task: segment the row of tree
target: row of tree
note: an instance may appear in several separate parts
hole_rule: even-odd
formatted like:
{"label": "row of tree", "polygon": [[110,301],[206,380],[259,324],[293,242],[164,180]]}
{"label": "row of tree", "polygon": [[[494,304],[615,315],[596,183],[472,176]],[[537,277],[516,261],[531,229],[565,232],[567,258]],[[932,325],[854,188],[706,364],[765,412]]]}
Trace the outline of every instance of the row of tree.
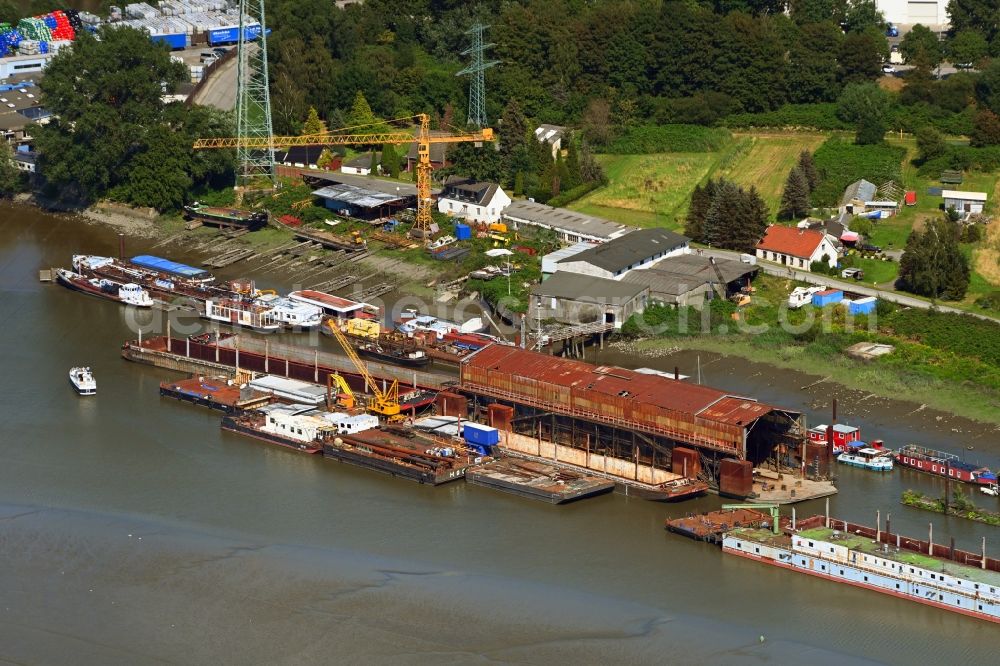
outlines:
{"label": "row of tree", "polygon": [[766,204],[754,186],[746,189],[726,179],[711,179],[704,185],[697,185],[692,194],[691,202],[685,222],[684,234],[693,240],[714,247],[750,253],[764,235],[768,225],[769,212]]}

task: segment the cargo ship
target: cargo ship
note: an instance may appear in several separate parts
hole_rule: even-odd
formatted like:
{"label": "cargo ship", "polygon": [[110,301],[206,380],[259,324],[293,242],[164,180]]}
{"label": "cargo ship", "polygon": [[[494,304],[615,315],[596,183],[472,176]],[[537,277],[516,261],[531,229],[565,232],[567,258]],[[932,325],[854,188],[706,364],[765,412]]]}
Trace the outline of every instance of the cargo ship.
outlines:
{"label": "cargo ship", "polygon": [[455,443],[401,427],[389,426],[381,429],[341,435],[323,443],[323,454],[327,458],[427,484],[437,485],[465,478],[468,467],[486,462],[486,458],[471,454],[459,441]]}
{"label": "cargo ship", "polygon": [[55,270],[57,282],[70,289],[123,304],[144,308],[152,307],[154,303],[148,292],[138,285],[133,283],[120,284],[105,278],[89,278],[69,270],[60,268]]}
{"label": "cargo ship", "polygon": [[241,227],[254,231],[264,228],[268,223],[268,217],[267,212],[242,210],[233,208],[217,207],[203,205],[196,201],[184,207],[184,218],[190,220],[197,220],[203,223],[227,227]]}
{"label": "cargo ship", "polygon": [[997,475],[986,467],[975,464],[964,462],[956,455],[911,444],[900,448],[895,455],[896,462],[901,465],[922,472],[966,483],[989,485],[997,483]]}
{"label": "cargo ship", "polygon": [[801,522],[800,530],[747,527],[730,529],[724,533],[722,541],[723,552],[805,574],[870,590],[1000,624],[1000,560],[985,557],[985,553],[972,553],[903,537],[878,529],[835,520],[831,523],[820,515]]}

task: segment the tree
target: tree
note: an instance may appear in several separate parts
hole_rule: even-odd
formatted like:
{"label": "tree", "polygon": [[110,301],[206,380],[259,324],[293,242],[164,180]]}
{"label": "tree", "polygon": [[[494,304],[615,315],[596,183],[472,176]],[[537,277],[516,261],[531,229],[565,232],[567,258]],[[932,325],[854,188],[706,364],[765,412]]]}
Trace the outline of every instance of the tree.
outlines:
{"label": "tree", "polygon": [[814,161],[812,153],[807,150],[803,150],[800,154],[798,162],[798,167],[806,178],[809,188],[811,193],[817,186],[820,180],[819,174]]}
{"label": "tree", "polygon": [[976,96],[981,105],[986,107],[995,113],[1000,113],[1000,59],[993,59],[986,68],[982,70],[975,84]]}
{"label": "tree", "polygon": [[12,0],[0,0],[0,22],[16,24],[22,14],[17,4]]}
{"label": "tree", "polygon": [[862,33],[872,29],[882,32],[885,28],[886,22],[884,15],[878,8],[875,0],[850,0],[844,16],[844,27],[846,31],[851,32]]}
{"label": "tree", "polygon": [[696,242],[704,242],[704,225],[707,214],[712,202],[712,196],[714,189],[714,181],[710,180],[703,186],[697,183],[692,193],[691,199],[685,221],[684,234]]}
{"label": "tree", "polygon": [[752,252],[754,247],[763,235],[768,223],[768,212],[766,204],[753,186],[747,191],[728,180],[720,179],[714,183],[711,193],[711,201],[704,218],[702,234],[702,240],[712,246],[744,252]]}
{"label": "tree", "polygon": [[919,67],[931,69],[937,66],[943,60],[943,56],[940,39],[930,29],[921,24],[916,24],[902,39],[900,43],[900,51],[906,63]]}
{"label": "tree", "polygon": [[843,20],[847,4],[846,0],[790,0],[789,5],[790,15],[795,22],[801,25],[829,22],[838,24]]}
{"label": "tree", "polygon": [[53,112],[53,119],[36,131],[36,144],[40,157],[40,167],[53,190],[90,201],[107,196],[136,205],[165,209],[180,206],[192,188],[214,180],[220,173],[231,172],[232,153],[223,150],[215,155],[196,155],[191,146],[195,137],[231,134],[231,120],[220,124],[218,116],[201,108],[161,102],[163,92],[172,92],[187,74],[183,65],[172,61],[167,50],[151,43],[146,33],[129,27],[99,29],[100,40],[82,30],[72,49],[63,50],[51,60],[40,86],[47,108]]}
{"label": "tree", "polygon": [[855,137],[855,143],[859,145],[875,145],[883,143],[885,134],[888,129],[886,119],[882,116],[867,116],[858,121]]}
{"label": "tree", "polygon": [[307,117],[302,127],[301,135],[317,135],[326,134],[328,131],[326,124],[321,120],[315,107],[310,106]]}
{"label": "tree", "polygon": [[956,33],[949,41],[947,45],[948,54],[951,62],[962,64],[976,64],[988,54],[989,45],[986,39],[980,32],[970,29],[966,29]]}
{"label": "tree", "polygon": [[0,197],[8,197],[20,191],[22,184],[22,178],[21,173],[13,162],[13,152],[10,144],[4,140],[0,140]]}
{"label": "tree", "polygon": [[525,154],[531,129],[517,99],[510,99],[505,107],[500,120],[500,131],[502,138],[500,142],[500,152],[508,169]]}
{"label": "tree", "polygon": [[907,242],[905,250],[900,262],[900,269],[897,284],[900,288],[915,294],[948,300],[962,300],[969,286],[970,272],[968,261],[959,246],[960,234],[957,225],[942,217],[928,223],[925,230],[912,232]]}
{"label": "tree", "polygon": [[393,144],[385,144],[382,149],[382,174],[398,179],[401,167],[401,162],[399,154]]}
{"label": "tree", "polygon": [[843,33],[837,25],[828,21],[812,23],[801,26],[798,37],[789,47],[788,64],[786,71],[789,101],[793,103],[808,103],[834,100],[839,91],[838,75],[838,56],[843,38]]}
{"label": "tree", "polygon": [[809,199],[810,191],[808,179],[801,169],[797,165],[789,172],[781,200],[778,216],[783,219],[796,219],[807,215],[811,207]]}
{"label": "tree", "polygon": [[378,133],[390,131],[390,128],[379,118],[375,115],[370,106],[362,91],[358,90],[355,95],[354,101],[346,119],[348,127],[357,128],[359,132],[374,133]]}
{"label": "tree", "polygon": [[609,144],[612,133],[611,108],[607,100],[600,98],[592,98],[588,103],[581,119],[581,123],[584,135],[587,139],[598,146]]}
{"label": "tree", "polygon": [[918,162],[924,163],[942,156],[947,152],[948,147],[941,133],[935,128],[931,126],[923,126],[915,132],[916,143],[918,150]]}
{"label": "tree", "polygon": [[993,42],[1000,32],[1000,14],[997,10],[997,4],[992,0],[950,0],[947,7],[947,11],[950,19],[950,35],[956,35],[962,31],[969,30],[979,32],[989,42]]}
{"label": "tree", "polygon": [[874,83],[856,83],[846,87],[837,102],[837,116],[846,122],[853,122],[856,126],[856,143],[863,145],[882,143],[887,126],[887,110],[891,101],[888,93]]}
{"label": "tree", "polygon": [[1000,145],[1000,116],[988,109],[983,109],[975,117],[973,132],[970,138],[971,145],[977,147]]}
{"label": "tree", "polygon": [[841,45],[838,61],[840,65],[839,73],[841,82],[845,84],[860,82],[872,81],[881,75],[881,65],[884,59],[885,39],[868,31],[861,33],[852,33],[846,36]]}

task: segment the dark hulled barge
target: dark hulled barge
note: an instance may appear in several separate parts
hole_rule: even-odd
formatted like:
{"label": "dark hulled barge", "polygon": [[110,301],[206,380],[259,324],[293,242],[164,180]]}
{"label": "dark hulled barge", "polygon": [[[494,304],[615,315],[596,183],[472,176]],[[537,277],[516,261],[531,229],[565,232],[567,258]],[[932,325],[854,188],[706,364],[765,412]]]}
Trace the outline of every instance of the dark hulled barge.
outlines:
{"label": "dark hulled barge", "polygon": [[427,484],[438,485],[464,478],[469,467],[483,463],[484,459],[471,453],[459,443],[450,442],[400,427],[389,427],[342,435],[325,441],[322,448],[325,457],[350,464]]}

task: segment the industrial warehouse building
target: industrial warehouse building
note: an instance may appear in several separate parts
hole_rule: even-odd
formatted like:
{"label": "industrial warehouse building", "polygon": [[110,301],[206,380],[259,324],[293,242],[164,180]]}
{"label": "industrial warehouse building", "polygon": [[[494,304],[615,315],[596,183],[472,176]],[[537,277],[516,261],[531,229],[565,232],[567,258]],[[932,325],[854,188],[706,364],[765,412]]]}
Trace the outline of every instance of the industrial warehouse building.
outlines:
{"label": "industrial warehouse building", "polygon": [[[403,192],[399,187],[372,179],[362,179],[364,186],[346,183],[332,182],[312,192],[313,196],[323,199],[325,207],[342,215],[364,220],[375,220],[391,216],[404,209],[415,205],[417,195]],[[394,189],[395,193],[388,191],[387,185]]]}
{"label": "industrial warehouse building", "polygon": [[643,312],[648,300],[649,286],[623,282],[592,276],[558,271],[548,279],[531,288],[530,314],[541,319],[554,319],[562,323],[577,324],[600,322],[613,325],[617,329],[634,314]]}
{"label": "industrial warehouse building", "polygon": [[662,228],[648,228],[634,231],[571,256],[564,258],[557,262],[557,273],[566,272],[615,280],[619,280],[629,271],[647,269],[661,259],[687,253],[689,239],[673,232]]}
{"label": "industrial warehouse building", "polygon": [[[629,271],[621,281],[649,287],[649,303],[682,306],[699,306],[715,296],[714,284],[722,287],[727,296],[739,292],[759,270],[756,266],[733,260],[716,259],[714,269],[709,257],[693,254],[686,254],[667,258],[642,271]],[[716,267],[722,275],[721,285]]]}
{"label": "industrial warehouse building", "polygon": [[887,22],[895,24],[908,25],[919,24],[934,28],[942,28],[950,24],[947,8],[949,0],[876,0],[877,7],[883,14]]}
{"label": "industrial warehouse building", "polygon": [[634,227],[562,208],[556,208],[529,200],[517,200],[510,203],[503,211],[503,219],[516,230],[523,225],[553,230],[562,242],[571,243],[589,242],[594,243],[606,242],[622,236],[634,230]]}

